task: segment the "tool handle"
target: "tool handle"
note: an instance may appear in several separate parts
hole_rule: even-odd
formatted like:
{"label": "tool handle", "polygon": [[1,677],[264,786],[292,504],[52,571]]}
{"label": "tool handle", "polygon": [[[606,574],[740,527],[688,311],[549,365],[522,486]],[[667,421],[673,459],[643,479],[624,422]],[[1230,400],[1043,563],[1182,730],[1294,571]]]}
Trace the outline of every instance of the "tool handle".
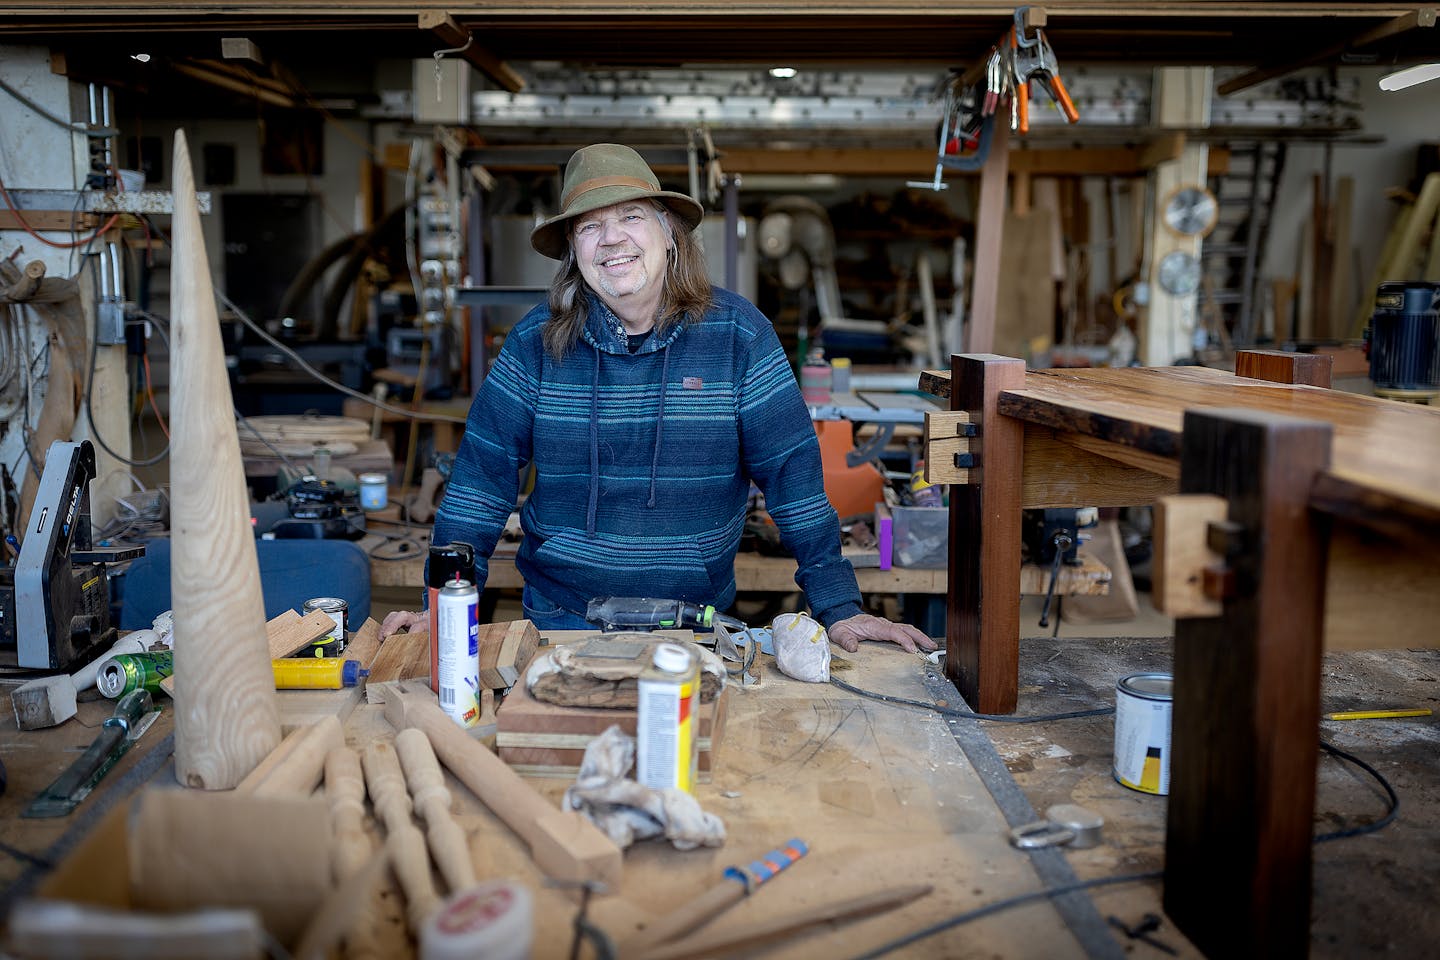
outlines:
{"label": "tool handle", "polygon": [[1018,132],[1022,134],[1027,133],[1029,128],[1029,80],[1016,83],[1015,94],[1018,116]]}
{"label": "tool handle", "polygon": [[1061,77],[1057,74],[1051,74],[1048,83],[1049,89],[1055,101],[1060,107],[1068,122],[1072,124],[1079,121],[1079,113],[1070,97]]}
{"label": "tool handle", "polygon": [[744,867],[730,867],[725,871],[724,876],[745,884],[750,890],[763,884],[807,854],[810,850],[805,842],[797,838],[793,838],[784,845],[773,850],[760,859],[752,862]]}
{"label": "tool handle", "polygon": [[713,608],[676,600],[638,597],[602,597],[593,599],[587,604],[586,619],[607,629],[626,628],[663,629],[709,627]]}

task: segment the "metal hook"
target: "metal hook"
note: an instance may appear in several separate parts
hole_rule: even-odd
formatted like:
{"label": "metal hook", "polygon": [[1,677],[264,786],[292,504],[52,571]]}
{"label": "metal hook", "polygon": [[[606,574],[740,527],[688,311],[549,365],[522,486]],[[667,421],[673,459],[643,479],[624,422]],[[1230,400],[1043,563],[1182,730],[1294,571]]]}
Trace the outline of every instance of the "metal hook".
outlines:
{"label": "metal hook", "polygon": [[474,36],[472,32],[467,38],[465,43],[458,47],[437,50],[433,54],[435,66],[436,97],[437,103],[442,101],[442,74],[441,61],[445,55],[464,52],[473,44]]}

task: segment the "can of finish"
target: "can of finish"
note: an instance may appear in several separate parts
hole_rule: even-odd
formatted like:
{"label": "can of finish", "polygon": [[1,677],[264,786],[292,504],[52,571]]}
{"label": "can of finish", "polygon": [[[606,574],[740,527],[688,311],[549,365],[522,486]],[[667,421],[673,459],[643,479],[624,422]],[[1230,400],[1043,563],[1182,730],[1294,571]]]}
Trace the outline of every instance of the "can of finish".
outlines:
{"label": "can of finish", "polygon": [[1113,776],[1121,784],[1137,791],[1168,796],[1173,678],[1170,674],[1148,673],[1126,676],[1117,683]]}
{"label": "can of finish", "polygon": [[438,696],[441,708],[461,727],[468,728],[475,726],[479,718],[478,596],[478,592],[472,582],[456,578],[439,590],[435,610],[437,624],[436,643],[437,652]]}
{"label": "can of finish", "polygon": [[345,649],[348,614],[348,604],[343,598],[329,597],[317,597],[306,601],[303,605],[303,613],[307,615],[318,610],[329,615],[334,625],[328,633],[301,650],[296,656],[312,656],[317,658],[336,657]]}
{"label": "can of finish", "polygon": [[458,578],[472,583],[476,582],[473,546],[463,542],[452,542],[448,544],[430,546],[426,574],[428,598],[431,670],[431,689],[438,693],[439,688],[438,647],[438,594],[442,587]]}
{"label": "can of finish", "polygon": [[99,669],[96,676],[96,687],[101,694],[110,699],[117,699],[135,690],[144,688],[154,694],[159,692],[161,680],[173,674],[173,653],[166,651],[151,653],[122,654],[109,658]]}
{"label": "can of finish", "polygon": [[696,781],[698,764],[697,713],[699,702],[699,658],[685,647],[674,643],[661,643],[655,648],[652,665],[641,673],[638,683],[638,706],[636,779],[642,784],[656,789],[677,788],[693,794]]}

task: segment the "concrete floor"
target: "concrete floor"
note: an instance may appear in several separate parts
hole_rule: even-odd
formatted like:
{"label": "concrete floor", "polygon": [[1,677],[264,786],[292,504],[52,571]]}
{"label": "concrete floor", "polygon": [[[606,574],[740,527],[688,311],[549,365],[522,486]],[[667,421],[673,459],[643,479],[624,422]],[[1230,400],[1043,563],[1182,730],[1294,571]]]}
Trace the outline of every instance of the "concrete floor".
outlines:
{"label": "concrete floor", "polygon": [[[1402,801],[1398,820],[1379,832],[1317,845],[1314,856],[1311,957],[1326,958],[1440,956],[1440,721],[1434,716],[1402,720],[1321,721],[1322,739],[1369,762],[1391,782]],[[1112,778],[1114,718],[1102,717],[1023,726],[988,724],[984,727],[1015,779],[1039,812],[1056,803],[1075,803],[1100,813],[1106,819],[1106,843],[1099,848],[1069,854],[1081,878],[1163,868],[1165,799],[1124,788]],[[1170,670],[1172,649],[1169,621],[1155,613],[1142,593],[1140,615],[1127,621],[1062,626],[1059,640],[1037,627],[1038,605],[1027,599],[1023,609],[1020,673],[1020,713],[1052,713],[1114,703],[1115,681],[1131,673]],[[1440,650],[1396,650],[1330,653],[1324,660],[1322,699],[1323,712],[1404,707],[1440,709]],[[1378,820],[1386,808],[1386,796],[1365,772],[1323,754],[1318,763],[1317,834]],[[1102,916],[1113,910],[1133,926],[1146,911],[1145,900],[1097,891],[1093,898]],[[1154,936],[1186,955],[1197,954],[1168,920]],[[1135,941],[1131,954],[1162,956],[1155,947]],[[1152,909],[1160,912],[1158,883]],[[1245,944],[1236,943],[1235,955],[1245,954]]]}

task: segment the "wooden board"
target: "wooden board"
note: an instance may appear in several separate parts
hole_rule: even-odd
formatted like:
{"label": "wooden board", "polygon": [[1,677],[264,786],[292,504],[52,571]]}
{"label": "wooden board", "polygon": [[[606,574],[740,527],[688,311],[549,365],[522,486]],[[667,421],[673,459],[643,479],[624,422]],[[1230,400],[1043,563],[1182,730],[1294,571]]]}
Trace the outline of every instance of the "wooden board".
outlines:
{"label": "wooden board", "polygon": [[[1440,409],[1300,385],[1292,386],[1236,377],[1224,371],[1198,367],[1041,370],[1027,372],[1023,388],[1007,389],[1000,398],[999,411],[1008,417],[1114,442],[1171,459],[1180,456],[1184,410],[1232,407],[1330,423],[1334,429],[1331,466],[1316,479],[1316,488],[1327,492],[1322,508],[1365,523],[1377,504],[1389,511],[1404,511],[1410,520],[1440,531]],[[929,370],[921,376],[922,387],[941,397],[950,394],[950,377]]]}
{"label": "wooden board", "polygon": [[381,644],[379,652],[374,658],[367,683],[376,684],[394,680],[428,678],[431,668],[428,632],[412,632],[392,635]]}
{"label": "wooden board", "polygon": [[[496,712],[497,726],[496,741],[498,756],[518,772],[529,776],[552,777],[573,777],[579,769],[585,747],[612,725],[618,725],[626,733],[634,737],[637,726],[637,716],[635,710],[567,707],[538,701],[530,696],[522,682],[514,686]],[[707,776],[714,767],[717,752],[722,744],[730,692],[727,688],[713,704],[701,704],[698,730],[699,770]]]}
{"label": "wooden board", "polygon": [[494,690],[508,689],[515,684],[532,658],[541,638],[533,623],[527,619],[514,621],[481,625],[479,636],[480,682],[482,687]]}
{"label": "wooden board", "polygon": [[270,660],[289,657],[314,641],[327,634],[334,628],[334,620],[324,611],[313,611],[302,618],[295,610],[288,610],[267,622],[266,628]]}
{"label": "wooden board", "polygon": [[358,660],[362,669],[368,670],[379,652],[381,645],[379,634],[381,625],[370,617],[352,636],[344,652],[345,658]]}

